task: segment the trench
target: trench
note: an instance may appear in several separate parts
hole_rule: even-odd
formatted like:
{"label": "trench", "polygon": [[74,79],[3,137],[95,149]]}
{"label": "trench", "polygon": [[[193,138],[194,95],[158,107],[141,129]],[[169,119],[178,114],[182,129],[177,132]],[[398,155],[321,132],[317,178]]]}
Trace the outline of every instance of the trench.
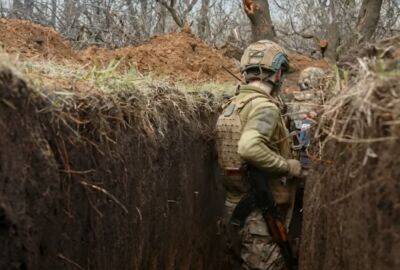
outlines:
{"label": "trench", "polygon": [[[92,93],[84,95],[37,91],[31,88],[8,68],[1,68],[0,74],[0,269],[177,269],[210,270],[229,269],[224,252],[225,244],[222,226],[223,204],[223,190],[216,165],[212,131],[217,113],[217,103],[210,102],[212,95],[195,96],[195,101],[188,102],[176,89],[153,86],[146,95],[134,90],[110,96]],[[352,144],[331,140],[326,145],[324,158],[313,164],[314,169],[306,183],[304,202],[304,219],[299,263],[302,270],[337,269],[399,269],[400,180],[399,140],[364,144]],[[398,129],[377,129],[375,135],[400,134]],[[150,112],[144,105],[152,103]]]}
{"label": "trench", "polygon": [[[191,118],[181,117],[173,109],[185,110],[189,105],[173,90],[156,88],[151,100],[161,102],[155,114],[141,110],[137,92],[121,94],[113,99],[98,95],[88,97],[76,96],[66,98],[50,92],[45,99],[7,68],[0,72],[0,201],[0,269],[221,269],[223,260],[220,222],[222,214],[223,194],[214,165],[214,148],[208,130],[213,124],[215,112],[200,101],[197,108],[193,110]],[[129,101],[137,107],[128,109],[120,105]],[[116,102],[121,106],[116,110]]]}

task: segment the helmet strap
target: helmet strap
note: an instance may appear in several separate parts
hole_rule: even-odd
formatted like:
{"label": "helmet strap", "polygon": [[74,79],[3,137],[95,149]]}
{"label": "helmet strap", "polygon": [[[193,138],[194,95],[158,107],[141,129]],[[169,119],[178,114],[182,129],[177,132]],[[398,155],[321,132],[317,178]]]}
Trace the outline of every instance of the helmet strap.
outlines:
{"label": "helmet strap", "polygon": [[280,89],[282,84],[283,78],[283,76],[282,69],[280,69],[275,72],[275,73],[270,76],[266,78],[265,77],[265,81],[273,85],[273,93],[278,92]]}

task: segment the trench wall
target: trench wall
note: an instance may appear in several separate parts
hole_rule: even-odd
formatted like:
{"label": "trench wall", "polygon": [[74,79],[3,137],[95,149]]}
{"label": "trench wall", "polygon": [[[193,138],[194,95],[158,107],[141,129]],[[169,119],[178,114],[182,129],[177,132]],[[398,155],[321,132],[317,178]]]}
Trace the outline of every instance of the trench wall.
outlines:
{"label": "trench wall", "polygon": [[319,164],[307,183],[305,192],[304,207],[303,241],[300,262],[301,270],[337,270],[341,269],[358,270],[392,270],[400,268],[400,207],[400,160],[398,156],[400,149],[400,142],[398,141],[374,143],[368,145],[343,143],[331,141],[325,149],[327,163]]}
{"label": "trench wall", "polygon": [[[223,203],[222,190],[214,172],[213,142],[207,131],[214,121],[214,112],[199,105],[188,119],[180,116],[189,106],[178,96],[175,101],[171,94],[172,90],[152,89],[155,93],[147,104],[157,104],[159,113],[148,117],[140,105],[133,111],[124,111],[125,104],[139,102],[138,94],[128,94],[109,100],[100,95],[89,98],[97,105],[92,105],[85,99],[64,94],[63,101],[58,95],[42,98],[9,70],[2,69],[0,76],[0,269],[217,269],[221,269],[222,255],[222,242],[219,225]],[[112,102],[119,102],[120,108],[116,110]],[[77,99],[67,106],[71,99]],[[176,104],[183,101],[182,107]]]}

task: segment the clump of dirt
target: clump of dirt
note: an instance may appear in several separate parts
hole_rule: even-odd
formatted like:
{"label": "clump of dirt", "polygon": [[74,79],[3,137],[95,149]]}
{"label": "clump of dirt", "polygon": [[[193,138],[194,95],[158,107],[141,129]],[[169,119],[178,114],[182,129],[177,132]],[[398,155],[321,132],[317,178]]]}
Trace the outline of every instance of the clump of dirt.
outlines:
{"label": "clump of dirt", "polygon": [[25,58],[38,57],[42,57],[48,59],[52,59],[54,58],[58,60],[70,59],[74,59],[76,55],[69,45],[54,29],[36,24],[29,21],[13,19],[0,19],[0,35],[1,45],[6,52],[14,54],[19,54]]}
{"label": "clump of dirt", "polygon": [[216,50],[209,47],[198,38],[191,34],[186,32],[179,32],[166,35],[153,37],[150,41],[142,45],[135,47],[127,47],[115,50],[109,50],[93,47],[89,48],[82,52],[82,62],[90,62],[98,64],[107,65],[111,60],[115,59],[120,61],[120,68],[125,69],[136,67],[139,72],[144,73],[153,73],[166,75],[174,79],[182,79],[195,82],[214,81],[223,82],[235,80],[221,67],[224,66],[238,74],[238,70],[234,63],[231,59],[224,56]]}

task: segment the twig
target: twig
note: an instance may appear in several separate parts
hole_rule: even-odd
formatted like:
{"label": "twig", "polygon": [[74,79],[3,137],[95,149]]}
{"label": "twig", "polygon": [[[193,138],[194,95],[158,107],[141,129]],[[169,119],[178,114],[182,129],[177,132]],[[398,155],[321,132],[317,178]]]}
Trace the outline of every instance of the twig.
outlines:
{"label": "twig", "polygon": [[84,268],[82,267],[77,263],[66,257],[60,253],[56,256],[59,258],[69,263],[75,267],[76,268],[82,270],[84,270]]}
{"label": "twig", "polygon": [[139,219],[141,223],[142,222],[142,218],[143,220],[142,215],[140,210],[137,206],[136,209],[139,215]]}
{"label": "twig", "polygon": [[126,214],[130,213],[129,212],[125,206],[113,195],[111,194],[106,190],[98,186],[88,183],[84,181],[81,181],[80,183],[85,186],[94,189],[103,193],[109,197],[123,209]]}
{"label": "twig", "polygon": [[96,170],[92,169],[84,171],[66,170],[60,170],[61,172],[69,174],[86,174],[94,172],[96,172]]}

